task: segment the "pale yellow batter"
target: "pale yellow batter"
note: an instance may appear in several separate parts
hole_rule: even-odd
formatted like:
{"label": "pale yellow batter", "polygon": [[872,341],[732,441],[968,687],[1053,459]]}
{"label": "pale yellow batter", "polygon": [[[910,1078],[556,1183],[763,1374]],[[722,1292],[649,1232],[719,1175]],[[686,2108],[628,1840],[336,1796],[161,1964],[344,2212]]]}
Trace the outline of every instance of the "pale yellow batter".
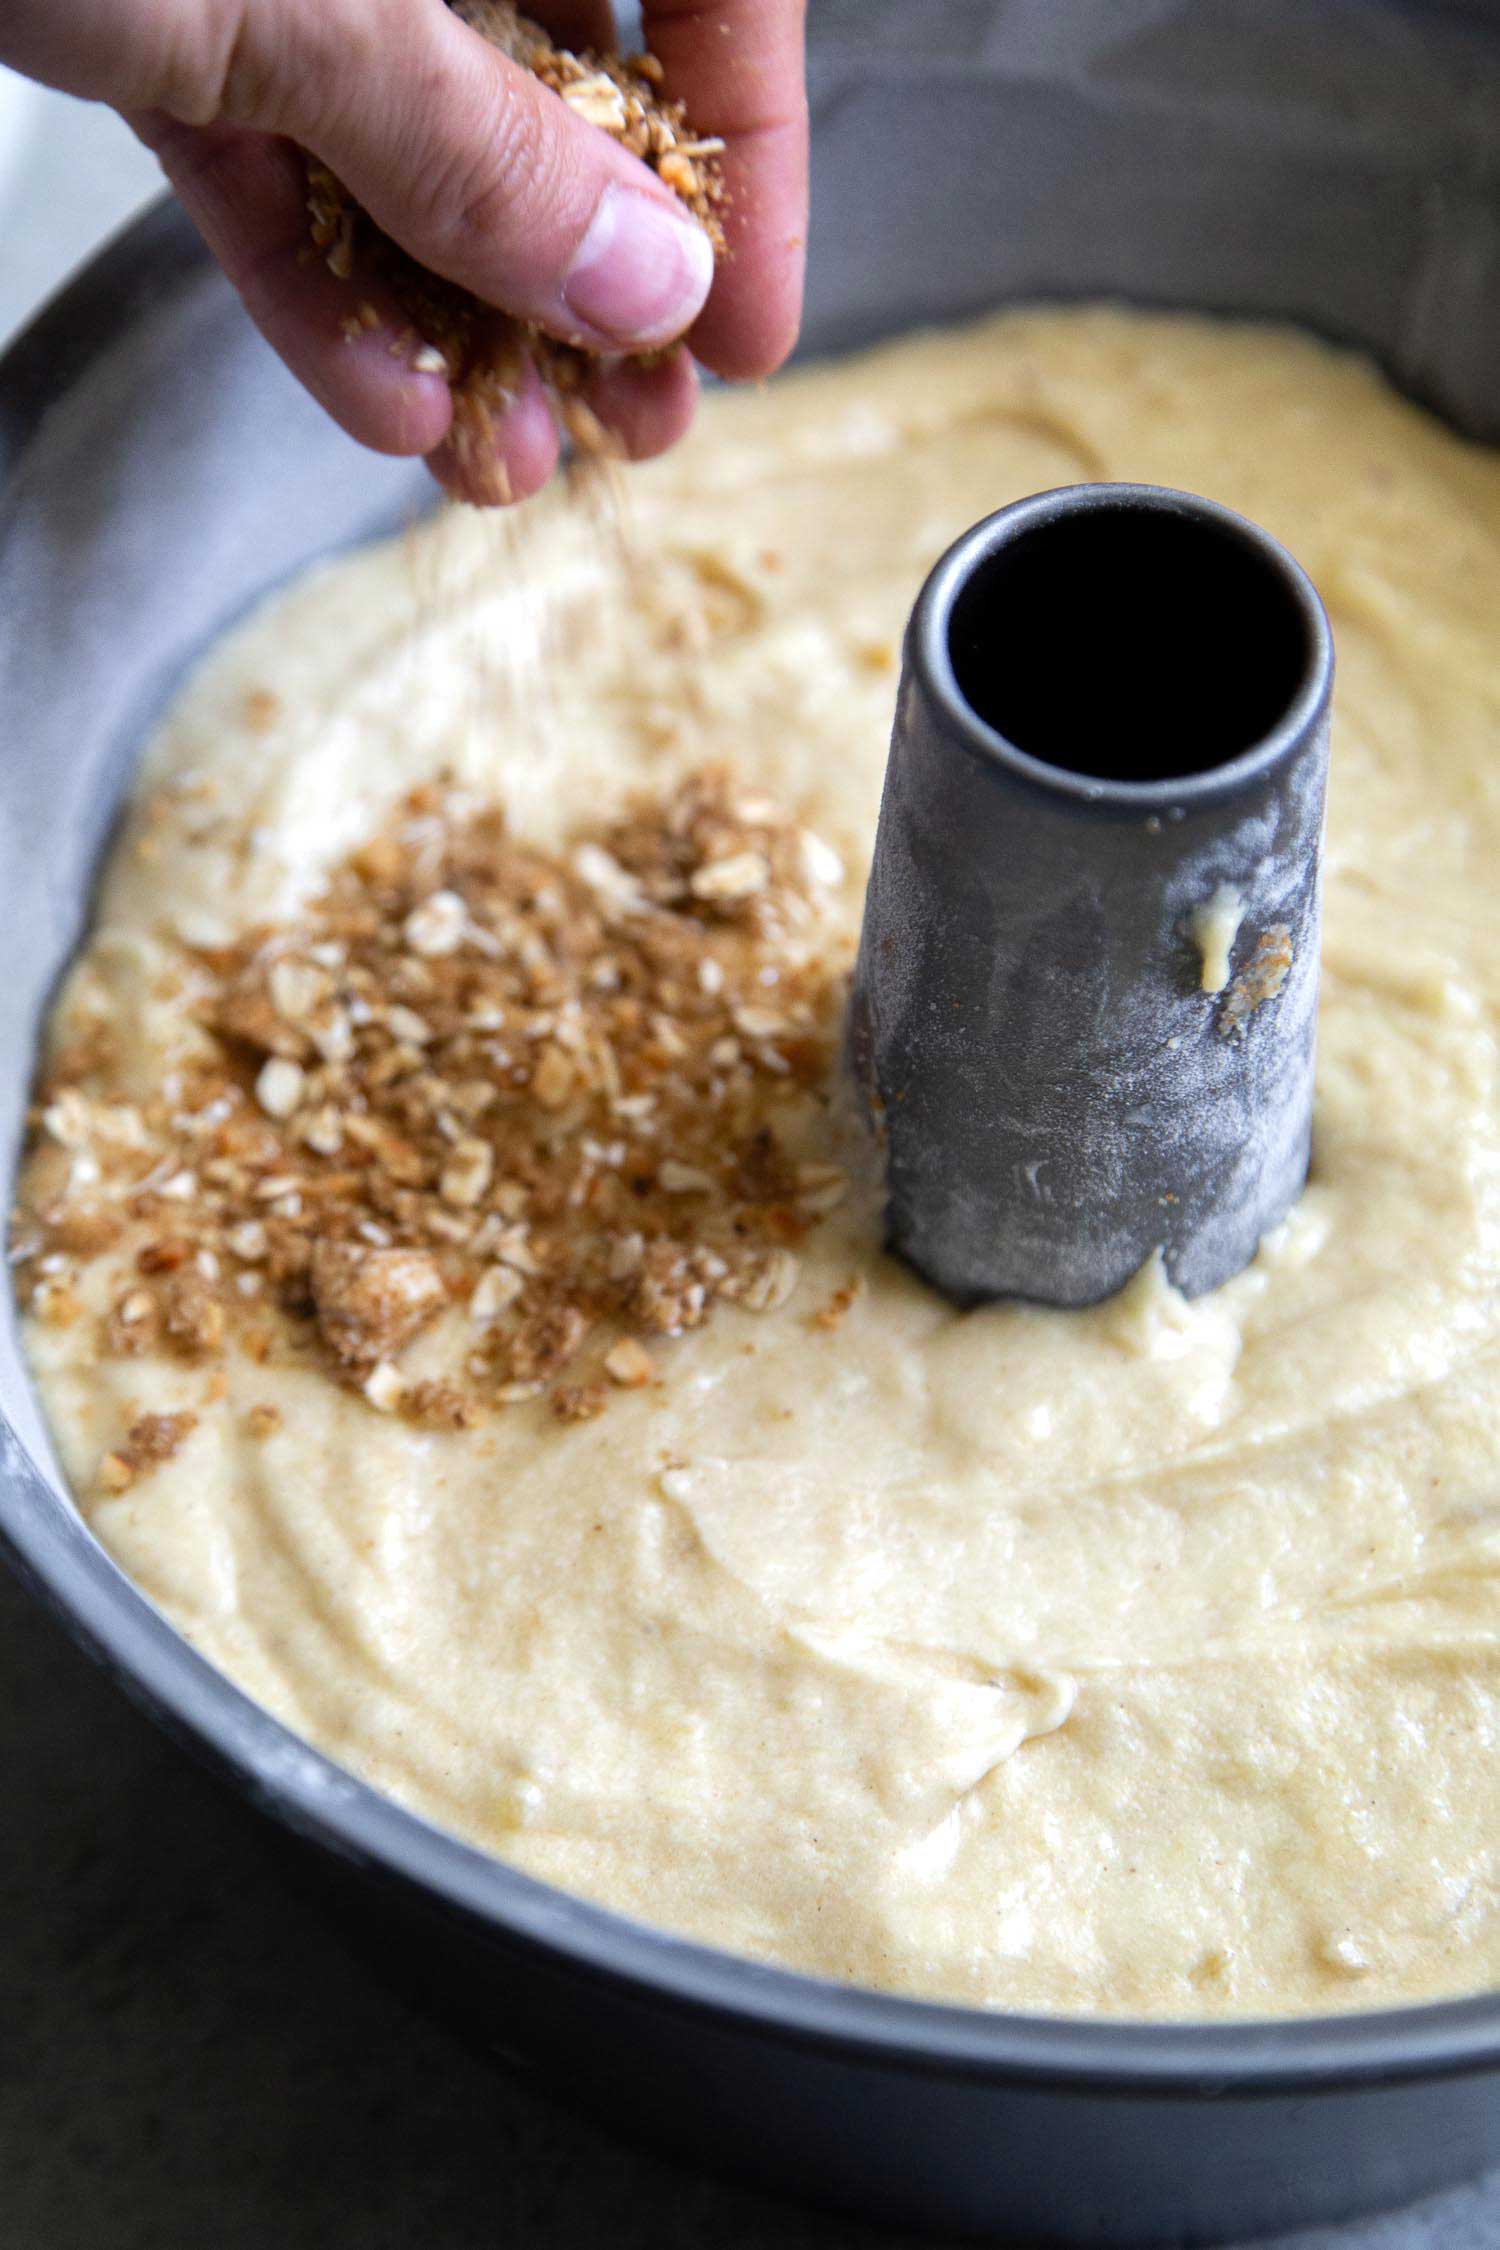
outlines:
{"label": "pale yellow batter", "polygon": [[[173,924],[196,944],[297,905],[410,781],[449,761],[539,837],[717,752],[803,817],[843,857],[842,930],[857,927],[905,615],[929,562],[969,522],[1023,493],[1087,477],[1142,479],[1204,492],[1263,523],[1308,567],[1332,614],[1338,667],[1315,1174],[1301,1208],[1238,1281],[1189,1306],[1150,1268],[1115,1302],[1085,1316],[1000,1308],[960,1315],[875,1251],[852,1204],[811,1239],[797,1296],[771,1318],[732,1309],[662,1352],[666,1384],[569,1429],[524,1408],[460,1436],[413,1431],[310,1372],[229,1363],[229,1398],[205,1406],[203,1374],[166,1360],[99,1361],[89,1320],[30,1332],[36,1372],[63,1462],[84,1494],[129,1402],[201,1413],[182,1451],[118,1499],[86,1502],[98,1536],[204,1652],[302,1733],[409,1806],[542,1877],[678,1931],[835,1978],[996,2006],[1175,2017],[1344,2009],[1500,1983],[1500,1483],[1496,857],[1500,823],[1500,466],[1397,398],[1363,362],[1276,330],[1102,310],[1012,316],[715,401],[677,454],[629,476],[626,547],[560,499],[533,504],[512,535],[463,515],[309,577],[238,630],[191,681],[150,755],[150,799],[118,846],[64,1014],[129,1028],[121,1086],[161,1079],[186,1031]],[[864,1287],[839,1326],[817,1330],[805,1315],[857,1271]],[[243,1409],[268,1398],[284,1410],[280,1433],[248,1443]]]}

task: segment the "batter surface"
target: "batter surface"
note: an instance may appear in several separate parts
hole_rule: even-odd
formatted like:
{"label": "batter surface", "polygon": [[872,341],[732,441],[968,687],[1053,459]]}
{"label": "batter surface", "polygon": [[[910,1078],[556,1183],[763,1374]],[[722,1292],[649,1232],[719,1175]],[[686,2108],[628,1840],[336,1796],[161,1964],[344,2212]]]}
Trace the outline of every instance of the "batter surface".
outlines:
{"label": "batter surface", "polygon": [[[1355,2008],[1500,1984],[1500,1484],[1496,866],[1500,839],[1500,465],[1397,398],[1363,362],[1278,330],[1100,310],[1016,315],[714,400],[677,454],[629,475],[624,544],[559,499],[531,505],[512,544],[461,514],[305,578],[228,638],[187,686],[155,744],[53,1039],[110,1026],[116,1051],[90,1093],[144,1099],[193,1051],[195,952],[300,908],[407,788],[446,764],[540,843],[717,755],[839,855],[825,934],[834,953],[856,933],[906,609],[938,551],[981,514],[1032,490],[1101,476],[1184,486],[1245,512],[1290,547],[1322,591],[1339,646],[1315,1166],[1300,1210],[1231,1286],[1190,1306],[1149,1267],[1120,1298],[1084,1316],[1004,1307],[959,1315],[877,1251],[858,1195],[807,1237],[795,1292],[770,1313],[730,1306],[656,1353],[661,1379],[568,1426],[523,1403],[464,1431],[417,1430],[306,1365],[101,1353],[98,1325],[129,1267],[128,1242],[62,1276],[82,1315],[30,1319],[30,1350],[61,1458],[100,1539],[200,1649],[297,1730],[407,1805],[540,1877],[698,1938],[844,1980],[1004,2007],[1185,2018]],[[99,1461],[141,1408],[198,1417],[173,1455],[117,1495],[100,1490]],[[1221,912],[1202,948],[1202,1007],[1252,936]]]}

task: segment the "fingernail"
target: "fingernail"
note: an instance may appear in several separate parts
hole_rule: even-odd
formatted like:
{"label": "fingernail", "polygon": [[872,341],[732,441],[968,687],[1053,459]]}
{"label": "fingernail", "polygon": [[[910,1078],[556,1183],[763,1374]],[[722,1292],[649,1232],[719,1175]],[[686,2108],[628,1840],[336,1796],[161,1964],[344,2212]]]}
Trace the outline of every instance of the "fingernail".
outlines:
{"label": "fingernail", "polygon": [[646,195],[614,185],[606,188],[563,284],[563,301],[573,315],[616,344],[646,346],[664,343],[679,336],[700,310],[713,280],[713,248],[704,230],[686,216],[680,218]]}

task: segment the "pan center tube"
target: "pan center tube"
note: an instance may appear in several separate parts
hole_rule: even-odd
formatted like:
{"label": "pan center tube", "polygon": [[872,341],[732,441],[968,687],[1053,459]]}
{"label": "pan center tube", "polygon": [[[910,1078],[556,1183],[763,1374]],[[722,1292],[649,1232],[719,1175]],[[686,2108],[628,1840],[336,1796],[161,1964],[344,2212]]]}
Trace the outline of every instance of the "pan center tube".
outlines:
{"label": "pan center tube", "polygon": [[1113,1293],[1158,1251],[1175,1286],[1196,1295],[1238,1272],[1301,1191],[1309,1159],[1332,644],[1325,614],[1305,573],[1266,533],[1220,506],[1160,487],[1092,484],[1034,496],[976,525],[935,566],[911,615],[851,1006],[850,1051],[884,1154],[890,1246],[958,1303],[1010,1296],[1080,1307]]}

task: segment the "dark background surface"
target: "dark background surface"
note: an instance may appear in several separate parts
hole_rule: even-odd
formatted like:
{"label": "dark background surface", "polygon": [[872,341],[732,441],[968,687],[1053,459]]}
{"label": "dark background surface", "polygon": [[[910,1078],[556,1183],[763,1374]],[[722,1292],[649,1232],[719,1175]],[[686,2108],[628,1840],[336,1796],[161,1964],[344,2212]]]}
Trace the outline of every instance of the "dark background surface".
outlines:
{"label": "dark background surface", "polygon": [[[267,1826],[208,1779],[121,1698],[0,1572],[0,2243],[8,2250],[476,2250],[523,2244],[530,2250],[689,2250],[899,2250],[908,2241],[799,2211],[671,2167],[577,2120],[387,1992],[315,1906],[290,1887]],[[1299,2235],[1297,2250],[1500,2250],[1500,2175],[1400,2216],[1341,2233]]]}

